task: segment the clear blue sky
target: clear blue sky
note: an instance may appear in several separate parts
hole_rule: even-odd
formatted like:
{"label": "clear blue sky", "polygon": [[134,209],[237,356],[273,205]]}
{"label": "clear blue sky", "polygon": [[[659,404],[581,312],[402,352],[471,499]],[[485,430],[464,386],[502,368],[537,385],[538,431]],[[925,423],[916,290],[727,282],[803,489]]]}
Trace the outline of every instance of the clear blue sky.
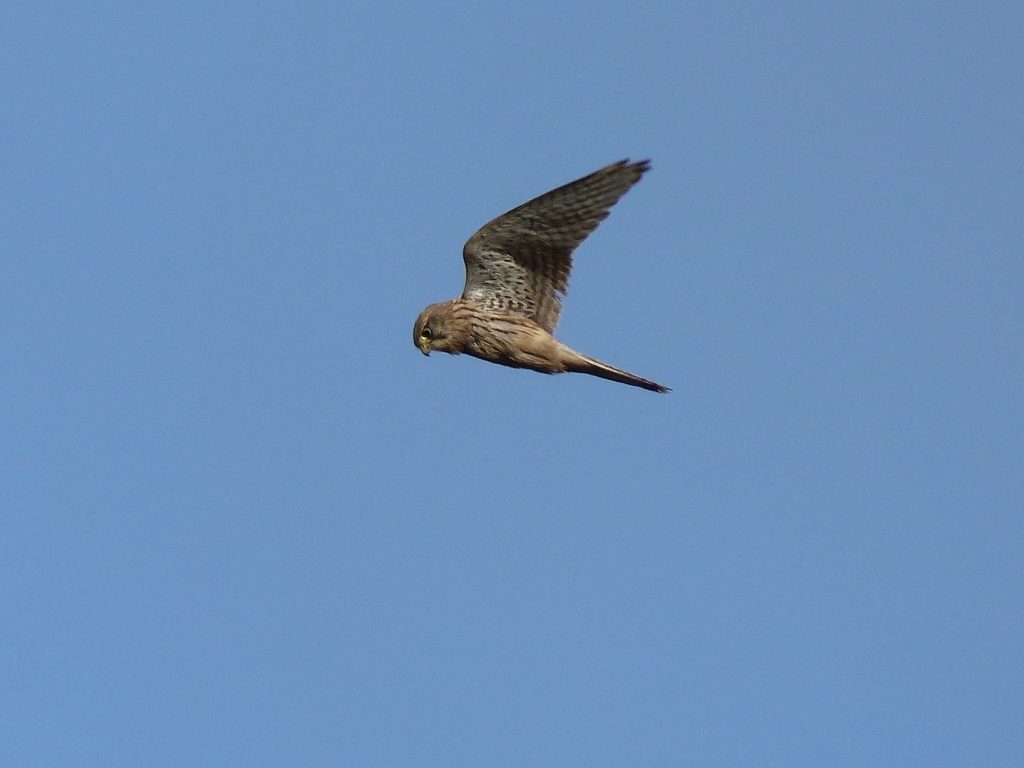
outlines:
{"label": "clear blue sky", "polygon": [[[0,486],[0,764],[7,766],[911,766],[1020,765],[1024,757],[1024,97],[1024,14],[1019,3],[681,4],[520,3],[458,11],[418,4],[250,3],[12,3],[3,10],[0,190],[3,476]],[[623,157],[652,158],[652,170],[579,251],[559,336],[575,348],[674,387],[666,397],[582,376],[548,377],[415,350],[410,328],[421,307],[462,290],[461,244],[485,220],[543,191]]]}

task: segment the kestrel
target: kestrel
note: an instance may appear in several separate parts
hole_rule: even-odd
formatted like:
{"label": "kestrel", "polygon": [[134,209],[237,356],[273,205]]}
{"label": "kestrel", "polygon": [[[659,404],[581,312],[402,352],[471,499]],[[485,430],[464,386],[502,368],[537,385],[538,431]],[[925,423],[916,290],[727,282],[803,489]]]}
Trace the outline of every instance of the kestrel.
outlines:
{"label": "kestrel", "polygon": [[480,228],[465,244],[463,253],[467,277],[461,298],[428,306],[419,315],[413,329],[413,342],[425,356],[434,350],[455,354],[466,354],[498,364],[550,374],[569,372],[583,373],[661,393],[668,392],[669,388],[579,353],[552,337],[558,321],[572,265],[572,253],[608,214],[611,208],[641,177],[649,167],[649,160],[631,163],[625,159],[544,194],[500,216]]}

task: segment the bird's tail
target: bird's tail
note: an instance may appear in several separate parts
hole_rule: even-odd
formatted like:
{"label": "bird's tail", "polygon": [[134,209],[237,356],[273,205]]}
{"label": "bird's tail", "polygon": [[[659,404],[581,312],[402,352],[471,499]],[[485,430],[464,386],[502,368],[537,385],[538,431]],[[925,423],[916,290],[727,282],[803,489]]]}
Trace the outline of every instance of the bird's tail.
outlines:
{"label": "bird's tail", "polygon": [[578,359],[569,364],[568,369],[573,372],[579,372],[660,393],[668,393],[670,389],[653,381],[649,380],[589,357],[579,355]]}

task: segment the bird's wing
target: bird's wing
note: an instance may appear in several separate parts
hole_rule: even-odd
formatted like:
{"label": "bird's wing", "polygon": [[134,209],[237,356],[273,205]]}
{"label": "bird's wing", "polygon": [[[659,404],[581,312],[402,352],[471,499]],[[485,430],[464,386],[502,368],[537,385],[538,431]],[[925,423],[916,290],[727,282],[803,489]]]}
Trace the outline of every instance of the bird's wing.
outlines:
{"label": "bird's wing", "polygon": [[478,230],[465,244],[463,253],[466,269],[466,281],[462,298],[480,303],[489,308],[511,311],[528,317],[552,333],[561,312],[561,297],[566,293],[574,249],[607,217],[611,208],[649,168],[649,161],[630,162],[623,160],[546,193],[496,218]]}

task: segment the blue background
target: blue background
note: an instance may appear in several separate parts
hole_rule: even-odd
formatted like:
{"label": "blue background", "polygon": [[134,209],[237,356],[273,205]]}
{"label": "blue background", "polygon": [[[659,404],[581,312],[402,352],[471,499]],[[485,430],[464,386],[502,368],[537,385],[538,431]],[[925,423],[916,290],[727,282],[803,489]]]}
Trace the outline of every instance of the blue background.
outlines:
{"label": "blue background", "polygon": [[[468,10],[410,4],[252,3],[13,3],[3,10],[0,187],[2,390],[0,764],[12,766],[457,766],[1020,765],[1024,755],[1024,407],[1024,149],[1024,13],[1018,3],[494,4]],[[461,244],[483,222],[526,199],[624,156],[653,158],[653,169],[579,251],[559,337],[575,348],[674,387],[667,397],[582,376],[548,377],[414,350],[410,327],[421,307],[462,290]]]}

